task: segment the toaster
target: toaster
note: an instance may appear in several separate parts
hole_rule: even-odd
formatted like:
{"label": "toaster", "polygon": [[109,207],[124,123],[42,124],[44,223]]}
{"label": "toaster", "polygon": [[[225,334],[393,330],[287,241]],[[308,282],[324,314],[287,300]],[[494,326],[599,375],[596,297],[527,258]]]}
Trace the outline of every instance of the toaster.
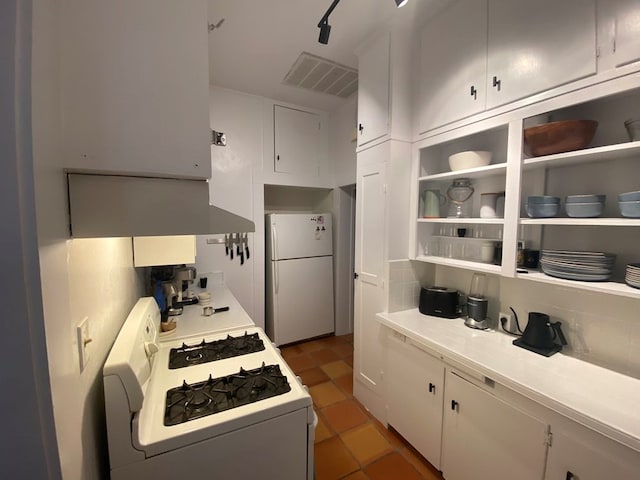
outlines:
{"label": "toaster", "polygon": [[460,316],[461,312],[458,300],[459,298],[459,293],[457,290],[445,287],[434,286],[427,288],[422,288],[420,293],[419,310],[422,314],[448,318],[456,318]]}

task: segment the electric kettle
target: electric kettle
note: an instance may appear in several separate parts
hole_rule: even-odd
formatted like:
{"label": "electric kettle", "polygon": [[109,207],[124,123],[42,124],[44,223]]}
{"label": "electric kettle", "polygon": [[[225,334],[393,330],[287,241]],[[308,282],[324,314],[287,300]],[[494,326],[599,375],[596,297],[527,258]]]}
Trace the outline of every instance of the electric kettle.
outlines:
{"label": "electric kettle", "polygon": [[[550,356],[561,350],[563,345],[568,345],[561,328],[561,322],[550,322],[549,315],[538,312],[530,312],[528,318],[528,323],[521,337],[513,341],[513,344],[540,354],[546,356]],[[561,344],[554,342],[557,338]]]}

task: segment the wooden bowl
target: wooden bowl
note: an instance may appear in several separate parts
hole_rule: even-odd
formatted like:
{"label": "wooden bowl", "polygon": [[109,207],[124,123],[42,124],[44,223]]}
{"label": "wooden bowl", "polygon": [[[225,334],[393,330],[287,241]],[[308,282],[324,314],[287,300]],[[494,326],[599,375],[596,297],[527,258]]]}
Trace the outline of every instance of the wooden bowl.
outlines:
{"label": "wooden bowl", "polygon": [[559,121],[531,127],[524,130],[524,136],[525,142],[533,156],[538,156],[549,155],[582,149],[586,147],[592,140],[598,125],[598,122],[590,120],[569,120],[567,121]]}

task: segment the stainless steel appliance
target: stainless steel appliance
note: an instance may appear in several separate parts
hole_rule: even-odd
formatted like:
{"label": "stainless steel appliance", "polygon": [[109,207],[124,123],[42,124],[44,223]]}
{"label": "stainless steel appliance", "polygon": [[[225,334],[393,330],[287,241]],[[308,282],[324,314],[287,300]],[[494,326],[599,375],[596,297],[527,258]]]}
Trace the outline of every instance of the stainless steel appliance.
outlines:
{"label": "stainless steel appliance", "polygon": [[486,297],[486,275],[478,273],[474,273],[472,279],[468,296],[467,297],[467,314],[465,320],[465,325],[471,328],[480,329],[485,329],[489,328],[487,316],[488,306],[488,300]]}
{"label": "stainless steel appliance", "polygon": [[[161,480],[183,478],[185,474],[210,478],[272,478],[296,480],[313,478],[313,446],[315,417],[311,397],[262,330],[255,327],[234,328],[233,316],[239,313],[237,325],[246,325],[246,319],[236,301],[228,312],[220,313],[219,322],[228,329],[217,333],[210,317],[202,317],[200,306],[187,306],[172,335],[163,338],[159,332],[160,313],[154,298],[148,297],[139,300],[124,323],[104,366],[103,373],[111,478],[115,480],[150,478]],[[194,332],[196,325],[203,331]]]}

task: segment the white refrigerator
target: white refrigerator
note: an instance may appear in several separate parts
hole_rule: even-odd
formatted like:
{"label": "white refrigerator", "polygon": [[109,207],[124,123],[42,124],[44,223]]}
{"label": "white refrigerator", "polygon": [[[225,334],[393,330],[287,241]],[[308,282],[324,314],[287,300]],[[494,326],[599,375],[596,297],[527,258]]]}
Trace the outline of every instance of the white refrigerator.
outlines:
{"label": "white refrigerator", "polygon": [[327,334],[334,332],[334,299],[333,282],[332,221],[331,214],[266,214],[266,333],[276,345],[282,345]]}

